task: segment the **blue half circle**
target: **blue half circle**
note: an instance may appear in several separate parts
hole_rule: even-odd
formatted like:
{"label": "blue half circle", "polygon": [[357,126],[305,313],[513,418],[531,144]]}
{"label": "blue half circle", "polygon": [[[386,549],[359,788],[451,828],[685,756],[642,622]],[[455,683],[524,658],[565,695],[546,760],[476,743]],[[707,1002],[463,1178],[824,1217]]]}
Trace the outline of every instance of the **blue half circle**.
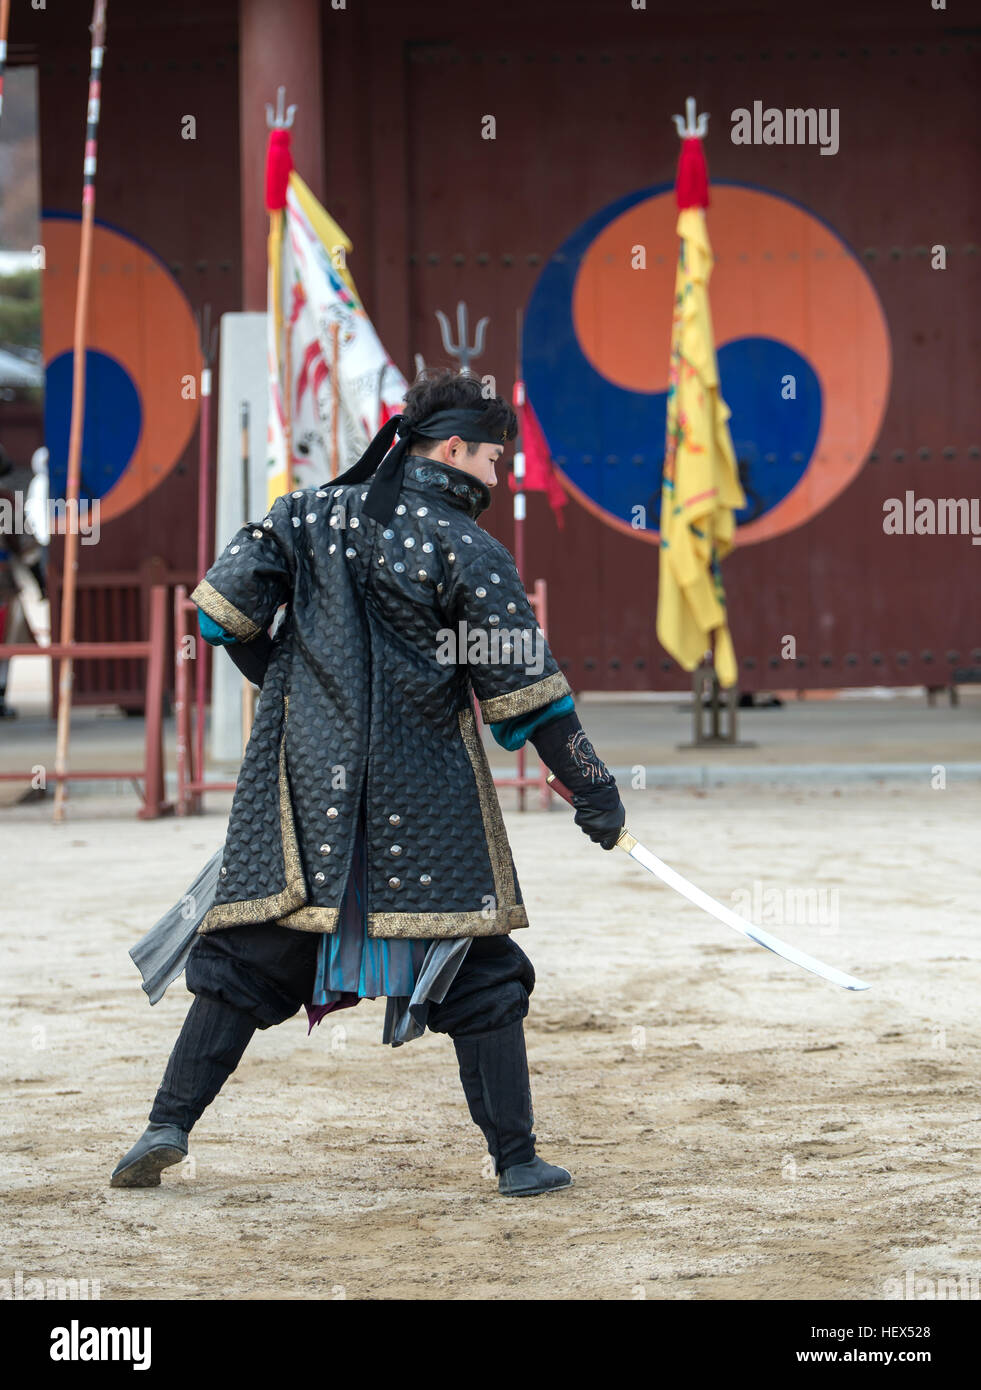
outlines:
{"label": "blue half circle", "polygon": [[[92,500],[104,497],[118,481],[131,461],[139,440],[143,423],[143,411],[138,391],[128,372],[116,359],[98,350],[86,350],[85,413],[82,444],[80,498]],[[51,497],[65,497],[71,419],[73,351],[65,351],[47,364],[45,387],[45,438],[48,447]]]}

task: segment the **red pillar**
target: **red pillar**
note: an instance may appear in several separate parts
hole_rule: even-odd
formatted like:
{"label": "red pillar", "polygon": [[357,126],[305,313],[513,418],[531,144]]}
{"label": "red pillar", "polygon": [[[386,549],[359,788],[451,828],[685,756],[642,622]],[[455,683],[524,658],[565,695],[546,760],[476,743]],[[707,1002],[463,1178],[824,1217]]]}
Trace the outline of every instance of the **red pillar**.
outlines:
{"label": "red pillar", "polygon": [[239,0],[239,86],[243,287],[243,309],[260,311],[266,308],[267,220],[264,205],[264,166],[267,135],[265,103],[275,106],[278,86],[286,86],[286,103],[297,105],[292,137],[293,160],[298,172],[319,200],[324,198],[324,156],[320,0]]}

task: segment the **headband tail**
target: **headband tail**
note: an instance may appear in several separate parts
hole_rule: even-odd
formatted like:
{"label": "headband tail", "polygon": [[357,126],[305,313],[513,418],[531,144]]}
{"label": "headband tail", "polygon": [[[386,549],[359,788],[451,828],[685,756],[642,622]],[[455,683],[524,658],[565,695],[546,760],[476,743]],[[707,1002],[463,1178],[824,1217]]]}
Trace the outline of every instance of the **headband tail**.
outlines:
{"label": "headband tail", "polygon": [[331,481],[336,484],[361,482],[372,476],[382,463],[391,446],[403,417],[397,414],[391,417],[381,428],[371,441],[360,459],[350,468]]}
{"label": "headband tail", "polygon": [[402,438],[387,454],[374,476],[363,510],[365,514],[384,524],[390,520],[397,502],[402,486],[404,462],[408,453],[408,438]]}

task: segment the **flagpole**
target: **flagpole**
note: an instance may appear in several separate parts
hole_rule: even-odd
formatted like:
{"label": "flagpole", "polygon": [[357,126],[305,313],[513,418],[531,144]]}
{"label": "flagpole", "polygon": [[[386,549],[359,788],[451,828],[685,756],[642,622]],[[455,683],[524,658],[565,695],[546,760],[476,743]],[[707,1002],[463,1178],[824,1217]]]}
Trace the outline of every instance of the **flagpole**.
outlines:
{"label": "flagpole", "polygon": [[513,401],[518,417],[518,432],[513,468],[516,487],[513,502],[514,526],[514,556],[519,575],[524,576],[524,523],[526,512],[526,499],[524,489],[525,465],[524,430],[525,387],[521,373],[521,343],[522,311],[520,307],[516,310],[516,359]]}
{"label": "flagpole", "polygon": [[[209,568],[213,549],[209,528],[212,365],[217,328],[211,329],[210,308],[210,304],[204,306],[199,326],[202,357],[200,385],[198,507],[197,576],[202,578]],[[204,733],[207,684],[207,643],[198,646],[198,655],[195,667],[195,682],[194,775],[198,781],[204,781]],[[202,803],[199,793],[193,799],[193,809],[200,810]]]}
{"label": "flagpole", "polygon": [[[292,311],[291,295],[288,294],[288,307],[283,316],[283,329],[284,337],[283,352],[284,369],[283,384],[284,428],[286,463],[286,486],[291,491],[296,485],[296,479],[293,468],[292,389],[292,329],[291,317]],[[285,232],[286,215],[285,210],[278,214],[283,220]]]}
{"label": "flagpole", "polygon": [[[514,529],[514,554],[516,567],[525,587],[524,569],[525,561],[525,494],[523,488],[525,465],[523,430],[523,421],[525,398],[525,389],[522,377],[521,343],[522,311],[520,305],[516,311],[516,351],[513,402],[518,418],[518,428],[513,468],[516,485],[513,501]],[[517,751],[517,776],[518,810],[525,811],[525,770],[526,749],[523,743]]]}
{"label": "flagpole", "polygon": [[[76,585],[78,558],[78,505],[80,486],[80,466],[85,403],[86,335],[89,298],[97,158],[97,140],[101,95],[101,79],[105,40],[107,0],[95,0],[91,27],[92,39],[83,176],[82,214],[73,349],[73,379],[65,513],[66,517],[60,640],[65,647],[74,641]],[[62,659],[60,668],[56,750],[56,785],[54,807],[54,822],[63,821],[69,748],[73,665],[70,656]]]}
{"label": "flagpole", "polygon": [[3,89],[7,50],[7,39],[9,26],[10,0],[0,0],[0,118],[2,118],[3,102]]}
{"label": "flagpole", "polygon": [[[248,523],[252,517],[251,488],[250,410],[248,399],[240,401],[240,449],[242,500],[242,524]],[[245,756],[251,733],[252,724],[254,719],[253,687],[249,679],[243,673],[241,685],[241,718],[242,756]]]}
{"label": "flagpole", "polygon": [[[283,419],[284,470],[283,485],[286,492],[294,487],[292,464],[291,373],[290,313],[283,317],[282,309],[283,291],[282,282],[283,236],[286,220],[286,204],[293,165],[290,149],[290,132],[297,108],[295,104],[285,105],[285,86],[277,89],[277,108],[266,103],[266,124],[270,133],[267,148],[265,176],[265,205],[270,218],[269,247],[270,262],[269,267],[267,313],[270,317],[270,340],[274,345],[278,380],[286,383],[281,392]],[[274,409],[274,399],[270,397],[270,410]],[[275,249],[277,264],[271,260]],[[278,226],[279,236],[274,235]]]}
{"label": "flagpole", "polygon": [[336,478],[339,471],[339,434],[338,421],[340,393],[338,376],[339,354],[339,325],[336,318],[330,327],[331,341],[331,366],[330,370],[331,390],[331,454],[330,473],[331,479]]}

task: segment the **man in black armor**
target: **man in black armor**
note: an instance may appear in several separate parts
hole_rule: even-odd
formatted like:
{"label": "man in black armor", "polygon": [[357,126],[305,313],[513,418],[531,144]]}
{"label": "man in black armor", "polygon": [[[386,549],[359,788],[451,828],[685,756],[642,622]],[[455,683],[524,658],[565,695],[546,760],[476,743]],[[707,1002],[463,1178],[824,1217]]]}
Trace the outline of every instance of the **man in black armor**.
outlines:
{"label": "man in black armor", "polygon": [[[313,1022],[364,997],[389,996],[385,1038],[396,1046],[428,1029],[452,1036],[470,1114],[485,1136],[502,1195],[526,1196],[568,1187],[571,1174],[537,1156],[523,1025],[536,974],[510,933],[528,923],[500,809],[473,711],[474,696],[498,743],[514,749],[528,740],[573,794],[577,823],[592,840],[612,849],[625,819],[616,784],[582,731],[566,679],[547,646],[509,551],[476,523],[496,482],[495,465],[518,426],[513,411],[501,397],[486,399],[477,379],[445,370],[426,374],[407,392],[404,413],[384,425],[358,464],[332,482],[277,498],[265,520],[240,529],[194,592],[204,637],[222,646],[263,691],[238,781],[217,881],[186,964],[186,983],[195,998],[173,1051],[143,1135],[111,1175],[114,1187],[156,1185],[161,1169],[186,1156],[188,1133],[238,1063],[254,1032],[291,1018],[305,1004]],[[390,1008],[395,1000],[412,1002],[395,1026]],[[283,604],[287,615],[271,639],[267,630]]]}

